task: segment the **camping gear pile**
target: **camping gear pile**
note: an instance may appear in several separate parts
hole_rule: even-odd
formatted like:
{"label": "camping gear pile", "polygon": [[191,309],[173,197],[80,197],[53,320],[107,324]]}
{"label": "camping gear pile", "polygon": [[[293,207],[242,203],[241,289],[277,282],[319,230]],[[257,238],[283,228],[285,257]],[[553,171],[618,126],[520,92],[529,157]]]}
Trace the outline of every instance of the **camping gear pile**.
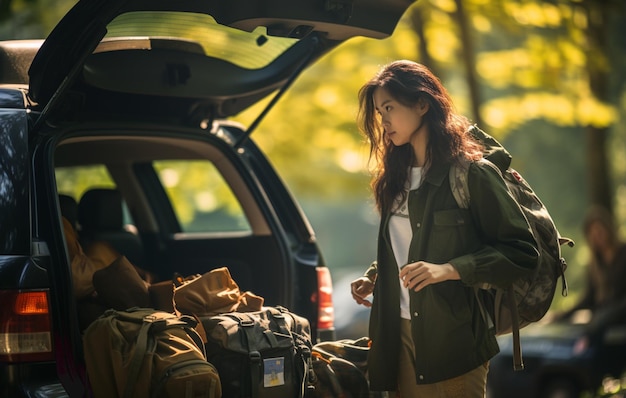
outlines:
{"label": "camping gear pile", "polygon": [[[307,319],[291,312],[285,308],[264,306],[264,299],[250,292],[241,292],[225,266],[203,274],[184,277],[176,276],[170,281],[156,283],[141,289],[140,277],[134,275],[132,266],[126,261],[117,261],[115,266],[103,272],[124,274],[124,278],[98,276],[97,290],[105,291],[111,307],[89,324],[83,337],[86,365],[91,388],[95,397],[178,397],[183,396],[264,398],[269,397],[368,397],[369,392],[366,374],[368,338],[312,344],[310,325]],[[131,285],[138,294],[125,294]]]}

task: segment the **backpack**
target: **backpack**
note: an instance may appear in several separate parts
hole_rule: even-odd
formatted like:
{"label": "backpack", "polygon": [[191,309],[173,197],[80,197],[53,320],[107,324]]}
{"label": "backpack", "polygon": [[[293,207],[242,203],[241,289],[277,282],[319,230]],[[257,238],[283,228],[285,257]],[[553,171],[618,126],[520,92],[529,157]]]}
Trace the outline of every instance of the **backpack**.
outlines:
{"label": "backpack", "polygon": [[339,397],[343,398],[378,397],[378,393],[370,392],[367,376],[367,363],[370,340],[367,336],[355,340],[349,339],[319,342],[313,346],[312,355],[312,366],[315,376],[313,383],[315,389],[310,398],[334,398]]}
{"label": "backpack", "polygon": [[199,317],[206,335],[205,344],[208,360],[216,366],[220,376],[224,397],[276,398],[288,398],[308,396],[312,389],[311,351],[312,345],[309,321],[283,307],[264,307],[261,311],[245,312],[232,312],[216,315]]}
{"label": "backpack", "polygon": [[[571,247],[575,244],[571,239],[561,237],[546,207],[519,173],[510,167],[511,156],[498,141],[474,125],[470,127],[470,132],[485,148],[484,159],[478,160],[496,169],[503,178],[511,194],[522,210],[528,221],[539,250],[539,259],[537,267],[533,273],[527,277],[516,280],[510,287],[503,289],[484,284],[475,288],[482,315],[486,319],[490,326],[494,326],[496,335],[513,334],[513,361],[515,370],[523,370],[519,330],[524,327],[543,318],[549,309],[553,299],[559,277],[562,282],[561,294],[566,297],[568,290],[565,275],[567,264],[561,254],[561,245],[567,244]],[[453,195],[460,208],[469,208],[470,198],[467,179],[469,166],[469,160],[451,165],[449,178]]]}
{"label": "backpack", "polygon": [[194,328],[197,324],[194,318],[187,316],[179,317],[173,314],[145,308],[132,308],[125,311],[109,309],[86,329],[83,340],[87,372],[92,391],[95,397],[176,397],[187,396],[222,397],[220,380],[215,367],[207,361],[202,340]]}

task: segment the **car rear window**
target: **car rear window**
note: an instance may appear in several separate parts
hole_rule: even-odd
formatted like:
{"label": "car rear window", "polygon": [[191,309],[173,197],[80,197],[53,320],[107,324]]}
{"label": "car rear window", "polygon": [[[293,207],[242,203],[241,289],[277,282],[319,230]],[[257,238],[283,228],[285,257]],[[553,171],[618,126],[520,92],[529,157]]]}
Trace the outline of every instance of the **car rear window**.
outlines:
{"label": "car rear window", "polygon": [[298,39],[268,36],[266,27],[257,27],[252,33],[220,25],[210,16],[203,14],[176,12],[150,11],[123,13],[108,24],[107,28],[108,32],[105,38],[133,37],[159,37],[176,38],[196,42],[201,46],[207,56],[224,60],[246,69],[259,69],[265,67],[298,41]]}

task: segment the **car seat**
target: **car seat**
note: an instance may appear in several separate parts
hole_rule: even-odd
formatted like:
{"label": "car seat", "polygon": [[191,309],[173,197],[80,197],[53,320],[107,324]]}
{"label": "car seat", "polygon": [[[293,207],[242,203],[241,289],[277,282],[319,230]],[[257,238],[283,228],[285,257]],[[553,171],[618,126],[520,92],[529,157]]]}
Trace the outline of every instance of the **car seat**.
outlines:
{"label": "car seat", "polygon": [[78,203],[78,217],[80,242],[87,253],[91,244],[103,241],[107,242],[120,254],[125,256],[132,264],[140,267],[144,265],[145,256],[142,242],[140,236],[130,231],[124,227],[123,214],[123,202],[121,194],[117,189],[95,188],[85,192]]}
{"label": "car seat", "polygon": [[58,196],[61,215],[66,218],[76,230],[77,225],[78,215],[78,205],[76,200],[71,196],[64,194],[59,194]]}

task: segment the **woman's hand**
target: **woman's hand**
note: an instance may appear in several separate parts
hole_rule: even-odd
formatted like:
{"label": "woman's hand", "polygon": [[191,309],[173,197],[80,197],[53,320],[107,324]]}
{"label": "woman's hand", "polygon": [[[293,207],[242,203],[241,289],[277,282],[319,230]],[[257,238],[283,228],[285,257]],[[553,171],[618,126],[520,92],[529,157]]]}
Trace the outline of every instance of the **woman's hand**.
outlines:
{"label": "woman's hand", "polygon": [[363,305],[367,307],[371,307],[372,305],[371,301],[366,298],[371,295],[374,289],[374,283],[368,277],[364,276],[354,280],[351,284],[351,288],[352,296],[357,303],[358,304]]}
{"label": "woman's hand", "polygon": [[404,287],[416,291],[416,292],[431,284],[442,282],[448,280],[459,280],[460,276],[454,267],[450,263],[442,264],[436,264],[420,261],[413,263],[409,263],[402,268],[399,275]]}

